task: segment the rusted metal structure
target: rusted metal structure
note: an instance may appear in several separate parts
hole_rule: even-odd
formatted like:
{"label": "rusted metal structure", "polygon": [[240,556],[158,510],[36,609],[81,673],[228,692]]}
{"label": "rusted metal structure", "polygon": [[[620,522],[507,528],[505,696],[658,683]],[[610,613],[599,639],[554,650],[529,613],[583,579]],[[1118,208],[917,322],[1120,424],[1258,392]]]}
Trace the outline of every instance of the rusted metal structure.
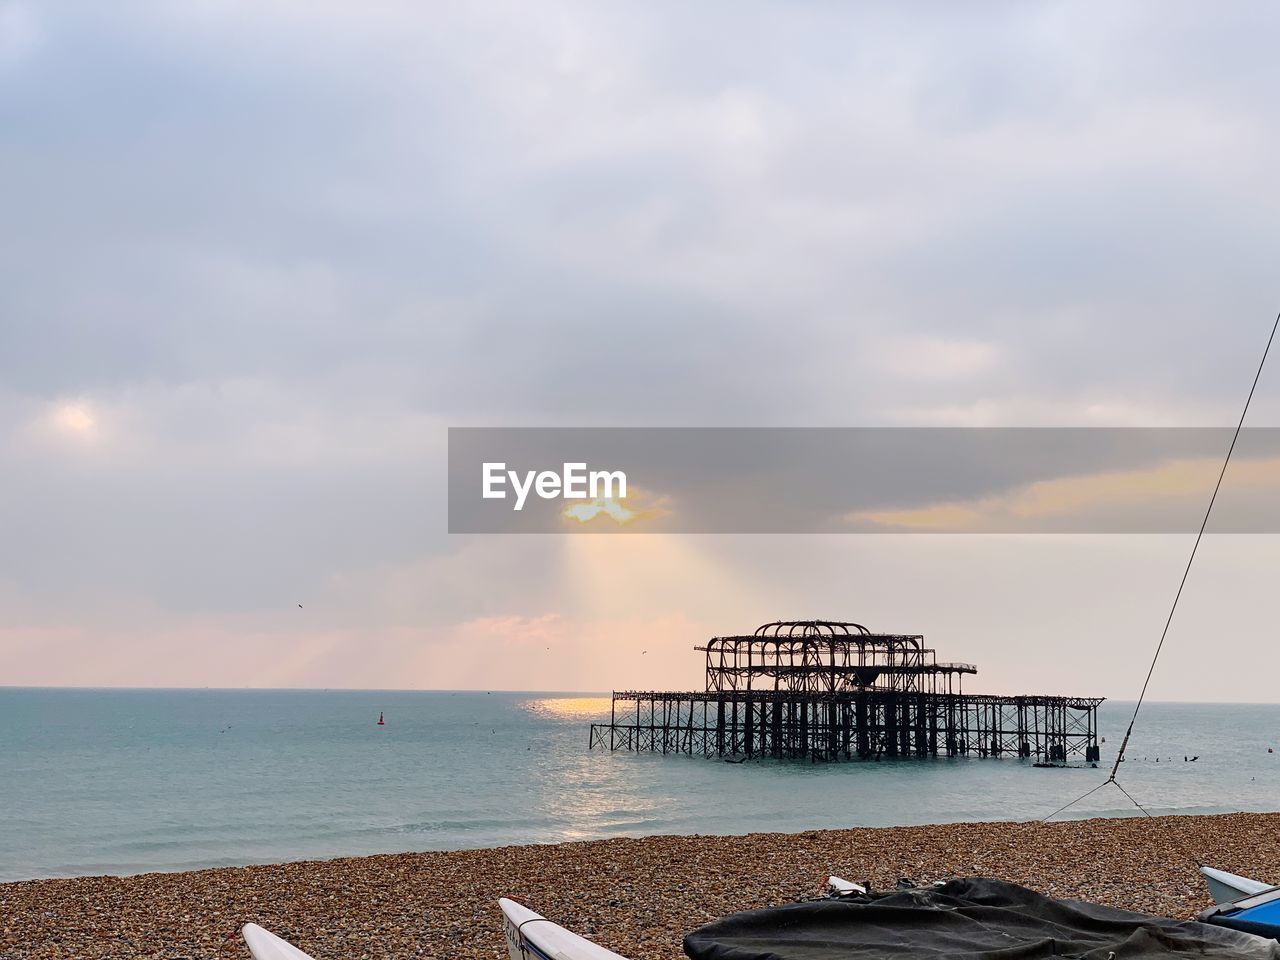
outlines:
{"label": "rusted metal structure", "polygon": [[830,761],[933,756],[1014,756],[1059,765],[1073,759],[1095,762],[1099,759],[1096,710],[1103,698],[964,694],[963,676],[977,673],[975,664],[939,661],[920,635],[874,633],[856,622],[781,621],[761,626],[751,635],[716,637],[696,649],[706,655],[706,690],[693,692],[614,691],[610,723],[591,725],[590,747],[737,758],[768,757]]}

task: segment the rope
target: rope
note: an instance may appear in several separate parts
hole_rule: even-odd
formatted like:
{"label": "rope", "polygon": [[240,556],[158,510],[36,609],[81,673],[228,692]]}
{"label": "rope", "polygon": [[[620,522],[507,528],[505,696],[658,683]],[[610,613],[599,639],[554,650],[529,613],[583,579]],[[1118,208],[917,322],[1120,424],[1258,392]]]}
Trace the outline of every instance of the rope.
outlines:
{"label": "rope", "polygon": [[1053,818],[1086,798],[1098,790],[1112,782],[1111,780],[1106,780],[1098,784],[1090,790],[1056,810],[1047,816],[1041,819],[1040,823],[1046,823]]}
{"label": "rope", "polygon": [[1163,819],[1155,816],[1138,801],[1116,780],[1110,778],[1103,781],[1087,792],[1041,820],[1041,824],[1046,823],[1058,814],[1084,799],[1093,793],[1107,786],[1114,786],[1139,810],[1154,822],[1165,830],[1173,846],[1180,852],[1199,867],[1204,863],[1192,853],[1182,844],[1170,825]]}
{"label": "rope", "polygon": [[522,958],[527,958],[531,952],[535,957],[551,960],[545,952],[536,944],[528,940],[523,934],[523,927],[528,924],[539,922],[551,922],[546,917],[536,916],[520,922],[516,927],[517,940],[520,953]]}
{"label": "rope", "polygon": [[1109,776],[1106,781],[1055,811],[1040,822],[1046,822],[1078,803],[1106,784],[1113,784],[1141,810],[1151,816],[1118,782],[1117,774],[1156,666],[1214,506],[1270,350],[1280,326],[1280,314],[1277,314],[1225,458],[1172,604],[1149,667],[1137,702]]}

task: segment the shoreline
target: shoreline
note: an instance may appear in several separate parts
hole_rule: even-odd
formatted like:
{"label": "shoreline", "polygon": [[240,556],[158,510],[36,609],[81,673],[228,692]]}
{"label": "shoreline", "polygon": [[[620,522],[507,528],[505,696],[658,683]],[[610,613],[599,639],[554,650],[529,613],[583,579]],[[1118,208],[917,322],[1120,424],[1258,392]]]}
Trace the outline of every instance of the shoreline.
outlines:
{"label": "shoreline", "polygon": [[952,876],[983,874],[1019,883],[1052,896],[1083,899],[1142,912],[1188,918],[1211,901],[1192,858],[1264,880],[1280,879],[1280,812],[1089,819],[1049,823],[1003,821],[735,835],[654,836],[351,857],[164,873],[27,880],[0,884],[0,957],[249,957],[235,931],[246,921],[262,924],[320,960],[353,956],[506,957],[496,899],[505,895],[631,959],[678,958],[683,934],[726,913],[814,896],[828,872],[884,889],[904,876],[921,883]]}

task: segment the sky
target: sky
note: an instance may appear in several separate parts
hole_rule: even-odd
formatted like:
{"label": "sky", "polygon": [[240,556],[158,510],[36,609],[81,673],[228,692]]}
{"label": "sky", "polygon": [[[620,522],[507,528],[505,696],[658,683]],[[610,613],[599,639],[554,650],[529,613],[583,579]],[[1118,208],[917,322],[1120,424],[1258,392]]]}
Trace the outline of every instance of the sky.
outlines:
{"label": "sky", "polygon": [[[1265,4],[998,4],[512,3],[0,3],[0,684],[534,689],[695,688],[703,678],[694,643],[777,619],[827,617],[926,635],[943,658],[978,662],[973,690],[1135,697],[1191,544],[1191,535],[452,536],[446,531],[447,428],[468,426],[1233,426],[1276,311],[1280,65],[1270,51],[1280,11]],[[1239,668],[1274,658],[1275,535],[1208,537],[1149,694],[1156,699],[1273,701],[1269,672]],[[1264,372],[1249,424],[1280,426],[1280,369]]]}

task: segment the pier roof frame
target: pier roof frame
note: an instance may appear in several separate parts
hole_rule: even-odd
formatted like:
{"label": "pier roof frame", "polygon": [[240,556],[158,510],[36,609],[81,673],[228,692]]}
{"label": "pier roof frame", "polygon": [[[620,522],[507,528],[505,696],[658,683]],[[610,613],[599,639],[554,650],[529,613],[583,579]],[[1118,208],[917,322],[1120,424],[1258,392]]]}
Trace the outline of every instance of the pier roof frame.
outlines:
{"label": "pier roof frame", "polygon": [[[784,621],[780,620],[761,625],[750,634],[727,635],[712,637],[707,645],[719,647],[731,644],[737,646],[746,643],[761,645],[806,645],[817,641],[826,646],[845,643],[861,646],[883,646],[887,647],[910,646],[921,652],[931,652],[923,646],[924,636],[920,634],[876,633],[859,623],[844,621],[810,620]],[[695,646],[695,650],[705,652],[707,647]]]}
{"label": "pier roof frame", "polygon": [[871,637],[872,631],[859,623],[843,621],[816,620],[778,621],[764,624],[756,628],[753,635],[758,637],[769,636],[779,637],[785,629],[787,637],[795,637],[797,629],[801,631],[801,636],[829,636],[858,634]]}
{"label": "pier roof frame", "polygon": [[761,625],[753,633],[716,637],[693,649],[705,653],[706,689],[720,691],[758,688],[762,686],[808,691],[885,687],[905,693],[953,692],[951,679],[978,672],[975,664],[956,662],[939,663],[935,650],[924,645],[923,634],[875,633],[862,624],[849,621],[811,620],[778,621]]}

